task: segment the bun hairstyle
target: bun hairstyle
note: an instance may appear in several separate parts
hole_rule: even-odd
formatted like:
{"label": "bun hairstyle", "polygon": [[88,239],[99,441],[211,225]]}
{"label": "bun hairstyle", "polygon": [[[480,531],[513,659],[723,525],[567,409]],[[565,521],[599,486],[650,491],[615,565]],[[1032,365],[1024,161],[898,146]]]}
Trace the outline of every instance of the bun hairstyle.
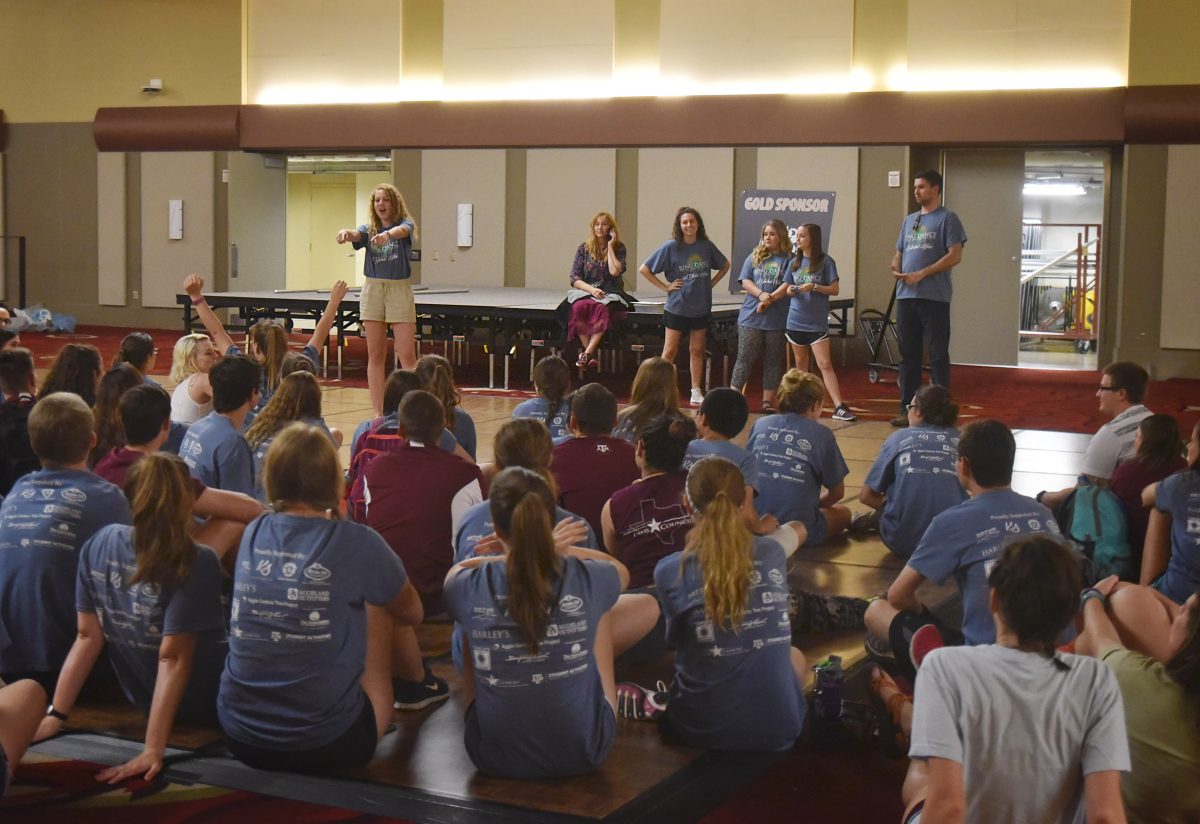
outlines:
{"label": "bun hairstyle", "polygon": [[648,467],[661,472],[675,472],[681,468],[690,442],[696,438],[697,431],[694,419],[671,415],[662,415],[654,418],[645,426],[640,440],[643,450],[644,461]]}
{"label": "bun hairstyle", "polygon": [[133,542],[136,558],[136,571],[129,579],[130,584],[143,582],[165,587],[176,586],[186,580],[198,549],[188,534],[194,504],[193,487],[188,468],[178,456],[160,452],[140,458],[131,468],[126,479],[124,490],[130,502],[133,522]]}
{"label": "bun hairstyle", "polygon": [[124,363],[128,364],[140,373],[144,374],[147,363],[157,350],[153,339],[147,332],[135,331],[127,335],[122,341],[118,352],[114,359],[113,365]]}
{"label": "bun hairstyle", "polygon": [[508,589],[507,612],[516,624],[521,636],[531,653],[536,654],[544,637],[553,599],[553,583],[561,576],[561,561],[556,551],[553,533],[554,498],[549,487],[539,474],[529,469],[516,467],[503,470],[493,479],[489,496],[491,515],[498,535],[507,544],[506,570]]}
{"label": "bun hairstyle", "polygon": [[933,426],[952,427],[956,425],[960,408],[951,399],[949,391],[942,386],[930,384],[924,387],[917,392],[912,401],[920,412],[925,424]]}
{"label": "bun hairstyle", "polygon": [[801,414],[805,414],[816,404],[824,402],[825,386],[817,375],[792,368],[783,377],[777,391],[777,403],[779,411]]}
{"label": "bun hairstyle", "polygon": [[730,461],[717,457],[707,457],[697,462],[688,473],[686,488],[687,498],[694,513],[696,524],[688,535],[684,554],[696,557],[702,574],[706,614],[714,625],[735,629],[740,626],[748,606],[749,580],[753,565],[752,552],[752,536],[742,517],[741,509],[746,489],[745,481],[738,467]]}

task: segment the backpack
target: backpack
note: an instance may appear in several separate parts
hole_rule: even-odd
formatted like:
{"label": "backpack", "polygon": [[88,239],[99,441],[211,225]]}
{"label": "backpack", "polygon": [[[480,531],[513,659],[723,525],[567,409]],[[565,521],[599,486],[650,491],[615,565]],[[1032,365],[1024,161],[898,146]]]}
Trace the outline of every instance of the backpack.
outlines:
{"label": "backpack", "polygon": [[366,518],[366,502],[364,490],[364,480],[366,467],[380,455],[397,451],[408,441],[401,437],[395,427],[382,424],[366,431],[361,437],[347,477],[347,514],[354,521],[364,523]]}
{"label": "backpack", "polygon": [[1090,563],[1091,571],[1087,583],[1093,583],[1110,575],[1117,575],[1121,580],[1136,581],[1140,570],[1133,569],[1133,558],[1127,535],[1126,519],[1122,503],[1112,491],[1092,484],[1083,484],[1070,493],[1057,510],[1057,520],[1064,535],[1076,543]]}

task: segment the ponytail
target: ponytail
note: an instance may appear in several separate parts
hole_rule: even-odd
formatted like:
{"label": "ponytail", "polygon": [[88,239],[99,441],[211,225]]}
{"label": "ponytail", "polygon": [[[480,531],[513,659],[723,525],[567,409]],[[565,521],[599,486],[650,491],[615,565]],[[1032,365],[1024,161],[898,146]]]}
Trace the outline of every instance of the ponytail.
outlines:
{"label": "ponytail", "polygon": [[702,574],[705,606],[708,619],[716,626],[738,630],[748,607],[750,576],[753,570],[752,535],[742,519],[741,503],[745,488],[743,476],[737,466],[724,459],[711,457],[697,462],[688,475],[687,496],[697,517],[696,524],[688,536],[685,555],[695,555]]}
{"label": "ponytail", "polygon": [[251,327],[250,336],[261,359],[268,393],[273,393],[281,382],[283,358],[288,352],[287,336],[282,326],[272,321],[262,320]]}
{"label": "ponytail", "polygon": [[454,409],[461,404],[461,397],[453,383],[453,373],[449,360],[439,355],[424,355],[418,361],[415,370],[423,381],[425,390],[433,394],[441,401],[445,411],[447,428],[453,429],[455,418]]}
{"label": "ponytail", "polygon": [[540,396],[548,402],[544,422],[548,430],[554,416],[558,411],[570,389],[570,371],[565,361],[560,357],[552,355],[539,360],[534,367],[532,377],[535,386]]}

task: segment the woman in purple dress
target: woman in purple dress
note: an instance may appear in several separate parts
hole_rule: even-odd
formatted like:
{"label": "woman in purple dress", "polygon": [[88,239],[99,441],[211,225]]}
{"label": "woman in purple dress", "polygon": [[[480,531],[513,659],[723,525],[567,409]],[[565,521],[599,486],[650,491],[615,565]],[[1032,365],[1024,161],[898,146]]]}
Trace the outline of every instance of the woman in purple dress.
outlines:
{"label": "woman in purple dress", "polygon": [[571,303],[568,319],[568,339],[578,338],[582,348],[576,365],[583,369],[597,365],[595,353],[612,320],[625,317],[627,305],[623,295],[622,276],[626,268],[626,248],[619,238],[619,229],[612,215],[602,211],[592,217],[588,239],[578,247],[571,270],[570,278],[571,288],[566,299]]}

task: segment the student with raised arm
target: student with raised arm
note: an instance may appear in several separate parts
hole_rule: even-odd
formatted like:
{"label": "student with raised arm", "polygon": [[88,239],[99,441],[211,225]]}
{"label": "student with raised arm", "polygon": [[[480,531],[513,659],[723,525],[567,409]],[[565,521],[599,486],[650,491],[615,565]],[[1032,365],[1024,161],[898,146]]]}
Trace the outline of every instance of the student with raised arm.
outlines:
{"label": "student with raised arm", "polygon": [[1139,583],[1152,587],[1180,605],[1200,587],[1200,421],[1192,429],[1187,451],[1187,468],[1143,490],[1143,504],[1153,508],[1148,526]]}
{"label": "student with raised arm", "polygon": [[366,249],[363,272],[365,280],[360,293],[360,314],[368,346],[368,385],[373,409],[376,415],[383,414],[384,381],[387,363],[387,329],[390,324],[393,333],[395,356],[405,370],[414,369],[417,361],[415,303],[410,283],[411,271],[410,254],[417,227],[401,193],[391,184],[379,184],[372,192],[369,203],[369,222],[354,229],[341,229],[335,238],[338,244],[351,243],[355,250]]}
{"label": "student with raised arm", "polygon": [[212,411],[212,391],[207,374],[221,356],[206,334],[192,333],[183,336],[175,343],[169,379],[176,384],[172,394],[171,420],[186,424],[192,424]]}
{"label": "student with raised arm", "polygon": [[[262,320],[249,329],[248,340],[249,355],[262,367],[260,395],[253,412],[257,412],[269,401],[281,381],[283,360],[289,349],[287,334],[278,322]],[[203,296],[204,278],[193,274],[185,278],[183,289],[190,297],[194,308],[217,349],[226,356],[243,354],[242,349],[235,344]],[[347,283],[338,280],[331,288],[330,297],[315,327],[312,336],[300,352],[317,367],[320,349],[324,344],[332,327],[340,304],[347,292]]]}
{"label": "student with raised arm", "polygon": [[207,486],[255,496],[255,489],[253,453],[242,434],[246,419],[258,401],[261,369],[257,362],[241,354],[225,358],[214,366],[210,374],[214,400],[214,411],[190,427],[179,450],[192,475]]}

